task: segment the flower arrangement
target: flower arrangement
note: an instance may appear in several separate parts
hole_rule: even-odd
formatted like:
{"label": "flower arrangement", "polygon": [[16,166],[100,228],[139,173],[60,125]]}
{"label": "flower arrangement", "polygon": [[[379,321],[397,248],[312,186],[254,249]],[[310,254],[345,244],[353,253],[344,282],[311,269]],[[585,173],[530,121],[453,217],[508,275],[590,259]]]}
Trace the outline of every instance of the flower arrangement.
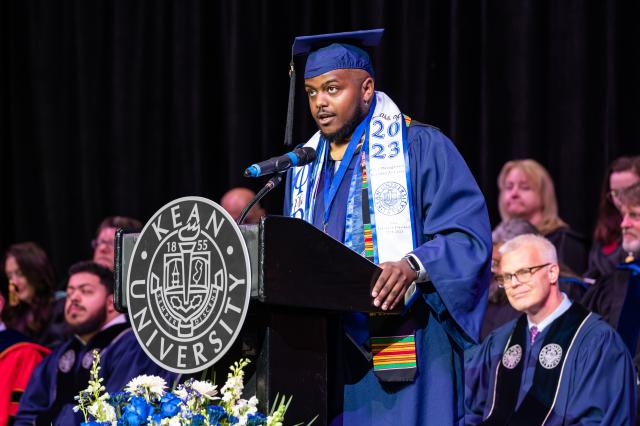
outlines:
{"label": "flower arrangement", "polygon": [[140,425],[161,426],[180,426],[184,425],[211,426],[243,425],[252,426],[282,426],[285,413],[292,398],[276,397],[272,411],[267,417],[257,410],[258,399],[254,396],[247,400],[241,398],[243,389],[244,369],[249,363],[249,359],[241,359],[231,367],[226,382],[219,393],[216,385],[206,380],[201,381],[190,379],[168,392],[166,382],[158,376],[141,375],[133,379],[128,383],[123,392],[107,393],[100,375],[100,354],[94,350],[90,379],[87,387],[75,397],[77,404],[73,410],[83,412],[84,418],[83,426],[136,426]]}

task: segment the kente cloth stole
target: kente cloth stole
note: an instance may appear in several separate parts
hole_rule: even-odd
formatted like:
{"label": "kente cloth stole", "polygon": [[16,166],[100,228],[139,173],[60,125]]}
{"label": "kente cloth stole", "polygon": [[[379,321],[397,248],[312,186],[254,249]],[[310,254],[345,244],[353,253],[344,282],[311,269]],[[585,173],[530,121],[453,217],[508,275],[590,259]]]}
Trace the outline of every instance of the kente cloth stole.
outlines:
{"label": "kente cloth stole", "polygon": [[516,406],[522,380],[527,345],[527,336],[526,329],[528,325],[525,314],[520,317],[516,324],[496,369],[492,407],[488,417],[480,424],[489,425],[539,426],[545,423],[553,411],[562,379],[565,363],[572,349],[576,336],[591,314],[587,309],[574,302],[571,307],[551,324],[545,337],[535,368],[532,386],[516,411]]}
{"label": "kente cloth stole", "polygon": [[130,328],[129,323],[123,323],[114,325],[100,332],[89,341],[86,346],[81,343],[79,339],[75,337],[58,360],[57,377],[56,389],[57,387],[56,400],[51,411],[57,413],[62,406],[70,401],[74,401],[74,396],[87,387],[90,377],[90,373],[93,360],[92,354],[94,349],[102,352],[107,347],[121,334]]}
{"label": "kente cloth stole", "polygon": [[[417,372],[415,333],[417,325],[413,319],[415,314],[405,316],[380,312],[369,314],[368,323],[370,335],[370,346],[374,371],[379,380],[385,382],[410,382],[414,380]],[[361,192],[362,228],[364,248],[364,256],[374,262],[374,249],[369,198],[369,188],[367,175],[366,158],[364,150],[360,157],[361,181]],[[405,117],[407,128],[410,123],[410,117]]]}
{"label": "kente cloth stole", "polygon": [[640,321],[638,321],[638,311],[640,308],[640,265],[637,263],[623,263],[616,268],[623,270],[629,270],[630,274],[627,286],[625,297],[619,319],[618,323],[617,330],[633,357],[636,352],[640,330]]}
{"label": "kente cloth stole", "polygon": [[[344,244],[375,263],[399,260],[415,248],[416,240],[413,224],[413,207],[408,155],[407,130],[411,119],[404,116],[390,98],[381,92],[376,92],[371,108],[362,128],[355,131],[347,151],[354,155],[356,145],[364,135],[363,147],[360,153],[360,167],[356,167],[350,182],[345,224]],[[380,314],[369,318],[367,328],[366,314],[353,313],[345,322],[345,330],[367,359],[373,354],[374,371],[382,381],[412,381],[416,375],[415,325],[409,318],[415,315],[394,315]],[[318,131],[305,145],[315,148],[318,154],[315,163],[293,169],[291,183],[291,216],[301,218],[312,223],[316,197],[320,196],[318,188],[328,153],[328,144]],[[352,157],[345,153],[341,166],[347,167]],[[328,202],[325,196],[325,209],[332,208]]]}

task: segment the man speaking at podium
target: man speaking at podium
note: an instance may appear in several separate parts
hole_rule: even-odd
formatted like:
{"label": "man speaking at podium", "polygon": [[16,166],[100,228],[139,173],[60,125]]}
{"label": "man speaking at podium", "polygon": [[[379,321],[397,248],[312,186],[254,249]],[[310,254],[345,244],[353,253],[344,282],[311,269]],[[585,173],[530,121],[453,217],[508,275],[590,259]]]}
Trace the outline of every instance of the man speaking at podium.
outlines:
{"label": "man speaking at podium", "polygon": [[316,149],[317,157],[314,163],[288,171],[284,214],[304,219],[380,266],[383,270],[372,291],[371,302],[380,309],[378,314],[351,313],[341,317],[340,334],[332,343],[335,347],[335,386],[330,389],[332,401],[331,424],[453,425],[463,423],[463,349],[477,340],[486,305],[491,244],[489,222],[484,198],[463,159],[450,140],[434,127],[420,123],[403,114],[389,97],[375,88],[375,75],[369,54],[364,49],[379,45],[383,30],[296,37],[292,51],[293,56],[308,54],[304,72],[305,86],[311,114],[320,130],[304,145]]}

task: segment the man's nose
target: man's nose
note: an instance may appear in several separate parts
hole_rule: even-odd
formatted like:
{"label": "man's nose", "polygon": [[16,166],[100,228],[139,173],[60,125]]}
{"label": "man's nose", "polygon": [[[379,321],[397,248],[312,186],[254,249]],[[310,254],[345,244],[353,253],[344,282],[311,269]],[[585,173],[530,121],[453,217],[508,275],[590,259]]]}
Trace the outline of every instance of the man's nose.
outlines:
{"label": "man's nose", "polygon": [[316,94],[315,99],[315,104],[318,109],[324,108],[324,107],[328,106],[327,97],[322,91],[321,91]]}

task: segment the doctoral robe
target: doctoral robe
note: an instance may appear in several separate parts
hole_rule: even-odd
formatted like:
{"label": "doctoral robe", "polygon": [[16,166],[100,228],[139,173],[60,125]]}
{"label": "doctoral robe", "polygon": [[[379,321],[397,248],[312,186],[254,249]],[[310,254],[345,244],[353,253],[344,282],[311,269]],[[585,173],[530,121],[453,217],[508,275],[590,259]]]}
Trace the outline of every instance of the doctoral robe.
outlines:
{"label": "doctoral robe", "polygon": [[[631,358],[619,335],[598,315],[592,314],[578,332],[563,368],[554,409],[545,426],[580,424],[617,425],[634,425],[637,400],[634,369]],[[513,320],[494,331],[479,345],[467,351],[465,355],[465,419],[467,425],[477,425],[487,418],[491,410],[497,365],[502,359],[507,343],[517,320]],[[552,327],[548,326],[537,335],[534,344],[530,346],[530,334],[527,329],[527,340],[521,362],[525,362],[518,395],[517,409],[532,386],[534,374],[546,334]]]}
{"label": "doctoral robe", "polygon": [[[48,424],[59,425],[77,425],[84,420],[82,414],[72,412],[75,402],[72,395],[62,395],[57,383],[61,359],[73,344],[74,337],[59,346],[40,363],[33,373],[26,390],[20,402],[20,408],[16,418],[16,425]],[[170,388],[177,375],[169,372],[156,365],[144,352],[138,343],[132,330],[128,328],[120,334],[107,346],[101,352],[101,365],[100,376],[104,378],[104,385],[107,392],[111,393],[124,390],[125,385],[136,376],[144,374],[163,377]],[[72,367],[74,373],[87,366],[88,361],[85,357],[91,354],[91,341],[75,355]]]}

